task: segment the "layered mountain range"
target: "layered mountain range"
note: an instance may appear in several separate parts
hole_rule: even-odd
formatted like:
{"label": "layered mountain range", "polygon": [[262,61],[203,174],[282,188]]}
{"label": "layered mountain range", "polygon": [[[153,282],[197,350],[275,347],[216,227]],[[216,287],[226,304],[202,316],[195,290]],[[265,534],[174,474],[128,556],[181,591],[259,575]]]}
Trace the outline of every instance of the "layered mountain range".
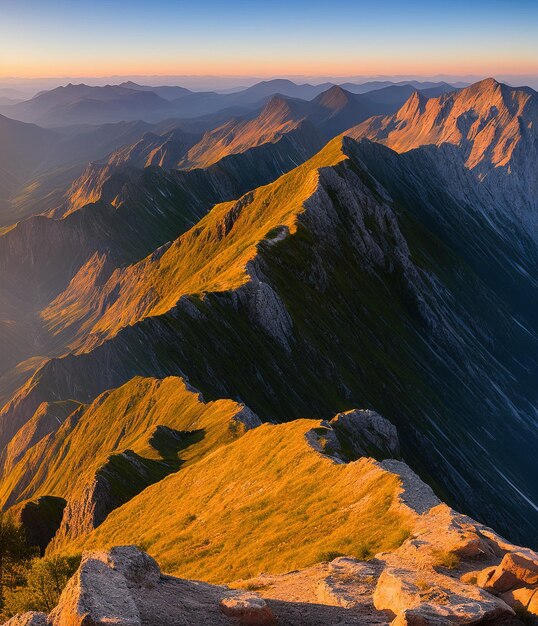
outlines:
{"label": "layered mountain range", "polygon": [[[69,110],[48,107],[59,93],[45,92],[17,109],[19,116],[51,126],[61,118],[68,125],[96,97],[95,119],[132,91],[150,113],[103,125],[48,128],[0,117],[0,135],[14,156],[1,160],[0,255],[0,504],[20,515],[30,509],[42,550],[54,553],[132,543],[142,545],[171,573],[219,583],[312,566],[323,552],[367,559],[381,551],[406,557],[417,528],[443,534],[456,518],[439,514],[439,498],[515,541],[537,548],[538,504],[536,447],[537,439],[538,94],[529,88],[512,88],[490,79],[465,87],[395,85],[356,94],[338,85],[319,90],[298,86],[261,84],[238,94],[197,94],[173,88],[110,87],[61,104]],[[197,100],[199,116],[159,120],[161,106],[154,98],[171,103]],[[514,551],[475,525],[489,557]],[[512,615],[493,601],[471,624]],[[411,484],[419,494],[408,508],[400,504]],[[473,602],[491,602],[473,591]]]}

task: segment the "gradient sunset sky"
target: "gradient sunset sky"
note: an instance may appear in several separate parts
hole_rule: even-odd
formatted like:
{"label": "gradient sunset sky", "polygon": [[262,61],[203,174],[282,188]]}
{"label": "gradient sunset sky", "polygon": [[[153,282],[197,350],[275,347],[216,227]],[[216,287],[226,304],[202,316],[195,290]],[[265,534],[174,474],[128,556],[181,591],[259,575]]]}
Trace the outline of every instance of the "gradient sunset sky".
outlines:
{"label": "gradient sunset sky", "polygon": [[267,76],[301,74],[314,75],[436,74],[440,73],[461,74],[538,73],[538,0],[444,0],[271,0],[192,0],[130,0],[0,0],[0,76],[94,76],[118,74],[214,74]]}

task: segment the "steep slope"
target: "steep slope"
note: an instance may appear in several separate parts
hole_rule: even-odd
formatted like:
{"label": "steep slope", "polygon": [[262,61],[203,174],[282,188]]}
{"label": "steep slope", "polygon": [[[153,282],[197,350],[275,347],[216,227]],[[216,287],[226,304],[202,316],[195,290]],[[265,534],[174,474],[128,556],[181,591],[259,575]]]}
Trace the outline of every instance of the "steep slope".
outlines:
{"label": "steep slope", "polygon": [[[135,378],[125,385],[101,395],[90,406],[73,406],[68,416],[30,439],[18,436],[17,457],[8,456],[5,467],[6,472],[0,488],[0,501],[7,506],[44,496],[53,496],[67,502],[61,524],[54,540],[57,545],[91,530],[105,519],[109,512],[138,493],[148,485],[181,468],[189,465],[242,435],[248,429],[259,425],[260,421],[249,409],[230,400],[207,402],[179,378],[154,379]],[[36,423],[41,407],[29,423]]]}
{"label": "steep slope", "polygon": [[278,94],[273,95],[255,118],[252,113],[238,118],[232,118],[204,133],[203,137],[187,150],[185,138],[181,135],[179,140],[171,144],[168,134],[161,137],[148,136],[135,145],[125,148],[112,157],[112,162],[127,161],[132,164],[160,164],[156,159],[164,160],[171,167],[189,168],[209,166],[227,155],[242,153],[252,148],[271,143],[275,144],[281,141],[280,151],[291,165],[299,165],[321,148],[323,137],[324,141],[374,115],[396,111],[415,89],[411,87],[397,86],[358,96],[334,86],[320,94],[310,102]]}
{"label": "steep slope", "polygon": [[183,374],[209,397],[239,398],[265,420],[286,420],[307,415],[327,417],[352,406],[366,406],[391,415],[401,430],[403,456],[445,496],[465,510],[514,535],[532,540],[537,498],[532,453],[536,435],[533,423],[537,399],[533,376],[538,359],[535,324],[536,286],[530,277],[536,274],[536,251],[531,241],[520,239],[520,246],[511,246],[483,214],[437,186],[422,162],[374,144],[339,137],[306,164],[235,202],[218,205],[189,232],[140,262],[113,272],[105,279],[77,281],[46,310],[45,317],[53,329],[71,335],[74,354],[47,362],[2,411],[1,420],[4,442],[29,418],[43,399],[72,398],[88,403],[105,389],[120,385],[135,375]]}
{"label": "steep slope", "polygon": [[[378,463],[366,457],[347,464],[339,456],[338,443],[328,451],[318,444],[338,440],[331,424],[300,420],[287,425],[263,425],[181,473],[169,477],[159,487],[154,486],[117,511],[85,542],[101,550],[111,542],[143,536],[145,548],[159,557],[168,571],[220,582],[238,574],[244,578],[231,584],[240,589],[256,590],[268,601],[280,599],[315,603],[316,615],[327,604],[349,609],[346,615],[326,617],[328,623],[391,624],[521,624],[508,604],[518,608],[518,591],[532,598],[537,584],[538,553],[509,543],[488,528],[440,503],[431,490],[403,463],[391,459]],[[301,624],[310,624],[313,616],[305,607]],[[163,510],[154,505],[166,493]],[[518,611],[522,618],[532,619],[532,612]],[[190,511],[183,524],[177,523],[184,511]],[[277,451],[269,458],[263,453],[267,448]],[[111,548],[111,556],[129,548]],[[380,544],[385,549],[368,560]],[[196,475],[208,477],[201,486]],[[294,472],[286,471],[291,458]],[[342,549],[347,556],[334,559]],[[289,615],[283,614],[283,623],[288,624]],[[253,578],[248,573],[262,571]]]}
{"label": "steep slope", "polygon": [[[210,167],[183,172],[167,172],[157,166],[143,169],[92,164],[72,187],[66,202],[54,212],[54,218],[34,217],[21,222],[0,236],[0,334],[5,348],[0,354],[0,398],[11,394],[20,380],[11,369],[30,358],[64,354],[72,333],[60,334],[61,328],[51,325],[42,312],[66,289],[73,278],[77,277],[69,293],[77,289],[91,289],[94,281],[102,283],[114,269],[135,261],[176,237],[194,224],[216,202],[239,196],[249,189],[272,180],[294,165],[289,161],[288,146],[286,142],[281,145],[267,144],[238,155],[231,155]],[[61,327],[69,327],[72,321],[67,315]],[[22,367],[18,371],[28,374],[33,370]],[[78,314],[85,315],[78,306]]]}
{"label": "steep slope", "polygon": [[0,152],[0,226],[10,222],[12,215],[9,209],[9,198],[21,183],[28,179],[42,162],[45,156],[50,150],[51,146],[58,142],[60,134],[43,129],[37,126],[16,121],[0,115],[0,144],[3,148]]}
{"label": "steep slope", "polygon": [[255,119],[237,120],[233,119],[221,126],[205,134],[199,142],[189,150],[183,163],[182,167],[207,167],[229,154],[240,153],[257,146],[268,143],[276,143],[285,137],[288,141],[289,160],[297,164],[307,159],[321,148],[322,143],[315,128],[305,120],[304,102],[285,99],[279,96],[274,96]]}
{"label": "steep slope", "polygon": [[[426,145],[454,144],[458,149],[458,154],[483,189],[484,203],[489,199],[490,213],[511,216],[533,232],[534,238],[538,237],[538,222],[536,218],[536,190],[538,186],[538,175],[535,165],[538,159],[538,94],[530,88],[511,88],[490,78],[459,91],[428,100],[422,95],[416,92],[394,116],[369,120],[349,133],[354,137],[366,137],[386,145],[399,152],[404,152]],[[457,186],[450,182],[450,175],[444,175],[445,183],[453,194],[457,192]],[[441,169],[453,169],[454,156]],[[464,188],[459,195],[467,193]]]}
{"label": "steep slope", "polygon": [[146,133],[135,144],[126,144],[110,155],[107,160],[108,164],[117,165],[128,163],[133,166],[142,168],[152,165],[158,166],[168,169],[176,168],[183,159],[189,149],[199,139],[198,135],[186,133],[177,128],[162,134],[151,132]]}

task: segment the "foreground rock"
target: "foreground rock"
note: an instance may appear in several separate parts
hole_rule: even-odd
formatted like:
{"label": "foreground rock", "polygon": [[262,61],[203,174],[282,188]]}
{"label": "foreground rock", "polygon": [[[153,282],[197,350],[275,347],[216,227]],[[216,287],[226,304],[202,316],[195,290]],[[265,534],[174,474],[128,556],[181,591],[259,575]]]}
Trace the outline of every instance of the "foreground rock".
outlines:
{"label": "foreground rock", "polygon": [[[421,516],[415,532],[395,551],[381,554],[366,562],[344,556],[301,570],[279,575],[261,575],[254,579],[234,583],[233,588],[176,578],[162,574],[155,560],[134,546],[117,547],[110,550],[84,553],[80,568],[63,591],[58,605],[49,616],[42,613],[27,613],[8,620],[6,626],[190,626],[236,625],[257,626],[326,626],[332,624],[382,626],[435,626],[465,625],[515,626],[533,622],[537,595],[533,577],[538,565],[538,555],[531,551],[508,544],[489,529],[443,505],[437,505]],[[502,590],[510,583],[513,588],[500,594],[491,587],[503,580]],[[487,576],[479,576],[483,570],[489,571]],[[488,588],[481,588],[479,580]]]}

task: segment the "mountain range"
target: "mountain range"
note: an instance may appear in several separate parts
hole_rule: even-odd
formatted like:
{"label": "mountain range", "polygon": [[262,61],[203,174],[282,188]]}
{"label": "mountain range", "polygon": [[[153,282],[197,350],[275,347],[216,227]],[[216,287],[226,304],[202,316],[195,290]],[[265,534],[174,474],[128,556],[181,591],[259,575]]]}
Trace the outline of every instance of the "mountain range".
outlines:
{"label": "mountain range", "polygon": [[[1,109],[0,193],[0,502],[8,511],[36,510],[41,550],[53,554],[137,543],[172,574],[218,583],[255,579],[260,571],[276,576],[346,555],[372,564],[371,582],[385,580],[398,563],[420,587],[410,554],[458,535],[462,543],[449,549],[465,562],[456,586],[440,561],[449,609],[436,596],[402,608],[377,595],[376,606],[397,616],[420,606],[420,620],[393,624],[495,623],[492,618],[515,619],[500,590],[470,570],[497,569],[501,558],[519,549],[481,526],[487,523],[512,541],[537,548],[538,505],[536,445],[538,346],[538,92],[488,79],[457,90],[446,84],[299,85],[279,79],[228,94],[194,92],[178,87],[68,85]],[[450,603],[459,594],[480,605],[480,617],[467,622]],[[537,588],[519,572],[516,587]]]}

